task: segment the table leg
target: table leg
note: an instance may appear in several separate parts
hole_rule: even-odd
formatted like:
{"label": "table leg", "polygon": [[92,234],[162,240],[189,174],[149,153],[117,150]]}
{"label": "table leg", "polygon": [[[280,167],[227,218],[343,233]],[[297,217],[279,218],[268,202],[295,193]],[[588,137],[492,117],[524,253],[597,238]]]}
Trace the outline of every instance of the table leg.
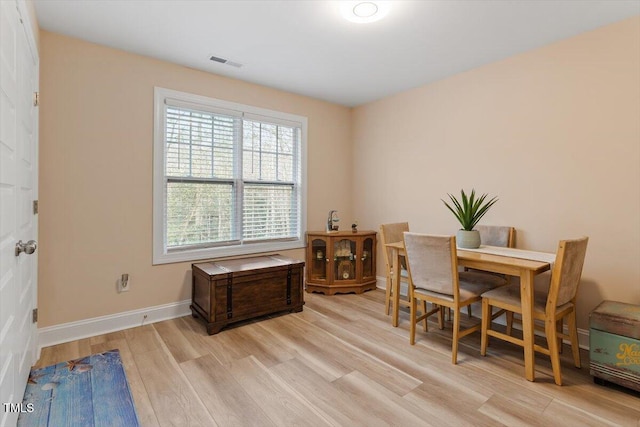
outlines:
{"label": "table leg", "polygon": [[520,278],[522,315],[522,321],[524,348],[525,376],[528,381],[535,381],[535,370],[534,331],[533,306],[534,306],[534,275],[532,271],[528,270],[521,272]]}
{"label": "table leg", "polygon": [[398,249],[394,249],[393,266],[392,284],[393,300],[393,313],[392,326],[397,327],[399,323],[399,314],[400,292],[400,282],[401,278],[400,269],[400,255]]}

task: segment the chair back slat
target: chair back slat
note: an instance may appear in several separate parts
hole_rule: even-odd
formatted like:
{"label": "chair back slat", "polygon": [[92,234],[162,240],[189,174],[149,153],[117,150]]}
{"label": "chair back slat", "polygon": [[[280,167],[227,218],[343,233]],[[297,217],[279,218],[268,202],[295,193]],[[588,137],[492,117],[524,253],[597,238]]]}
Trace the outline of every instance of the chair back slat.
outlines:
{"label": "chair back slat", "polygon": [[555,308],[569,302],[574,302],[576,297],[581,278],[586,252],[588,237],[577,239],[560,241],[552,274],[547,303],[547,310],[555,310]]}
{"label": "chair back slat", "polygon": [[456,297],[458,293],[457,256],[456,257],[455,236],[442,236],[405,232],[404,238],[409,274],[412,284],[415,288],[427,290]]}

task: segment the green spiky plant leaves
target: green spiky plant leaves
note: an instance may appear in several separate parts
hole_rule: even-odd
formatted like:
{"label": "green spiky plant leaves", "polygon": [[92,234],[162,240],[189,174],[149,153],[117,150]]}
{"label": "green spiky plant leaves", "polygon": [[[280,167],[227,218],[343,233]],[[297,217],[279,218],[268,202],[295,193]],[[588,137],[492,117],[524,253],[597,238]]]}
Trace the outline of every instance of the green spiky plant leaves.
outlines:
{"label": "green spiky plant leaves", "polygon": [[464,190],[461,190],[461,201],[451,194],[448,194],[452,204],[452,206],[444,200],[442,200],[445,205],[455,216],[460,223],[463,230],[471,231],[485,214],[486,214],[490,207],[498,201],[497,196],[487,200],[488,195],[484,194],[477,198],[473,188],[470,195],[465,194]]}

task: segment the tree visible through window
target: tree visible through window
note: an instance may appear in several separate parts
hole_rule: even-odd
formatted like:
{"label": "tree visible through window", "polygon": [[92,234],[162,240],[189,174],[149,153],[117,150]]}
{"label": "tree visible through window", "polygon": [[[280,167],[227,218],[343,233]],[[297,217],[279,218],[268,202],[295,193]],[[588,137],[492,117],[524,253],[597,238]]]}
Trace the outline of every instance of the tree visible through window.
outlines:
{"label": "tree visible through window", "polygon": [[163,119],[162,133],[163,171],[163,253],[211,247],[228,247],[280,241],[301,241],[302,184],[302,125],[295,122],[211,106],[165,98],[161,106]]}

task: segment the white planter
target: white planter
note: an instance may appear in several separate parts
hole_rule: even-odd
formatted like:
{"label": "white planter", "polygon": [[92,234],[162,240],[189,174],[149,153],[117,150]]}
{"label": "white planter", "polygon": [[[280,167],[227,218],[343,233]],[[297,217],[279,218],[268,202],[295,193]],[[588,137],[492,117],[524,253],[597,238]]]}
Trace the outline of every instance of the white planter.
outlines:
{"label": "white planter", "polygon": [[456,237],[456,243],[458,248],[474,249],[479,248],[481,242],[480,235],[479,231],[475,230],[468,231],[460,229],[462,230],[458,230]]}

